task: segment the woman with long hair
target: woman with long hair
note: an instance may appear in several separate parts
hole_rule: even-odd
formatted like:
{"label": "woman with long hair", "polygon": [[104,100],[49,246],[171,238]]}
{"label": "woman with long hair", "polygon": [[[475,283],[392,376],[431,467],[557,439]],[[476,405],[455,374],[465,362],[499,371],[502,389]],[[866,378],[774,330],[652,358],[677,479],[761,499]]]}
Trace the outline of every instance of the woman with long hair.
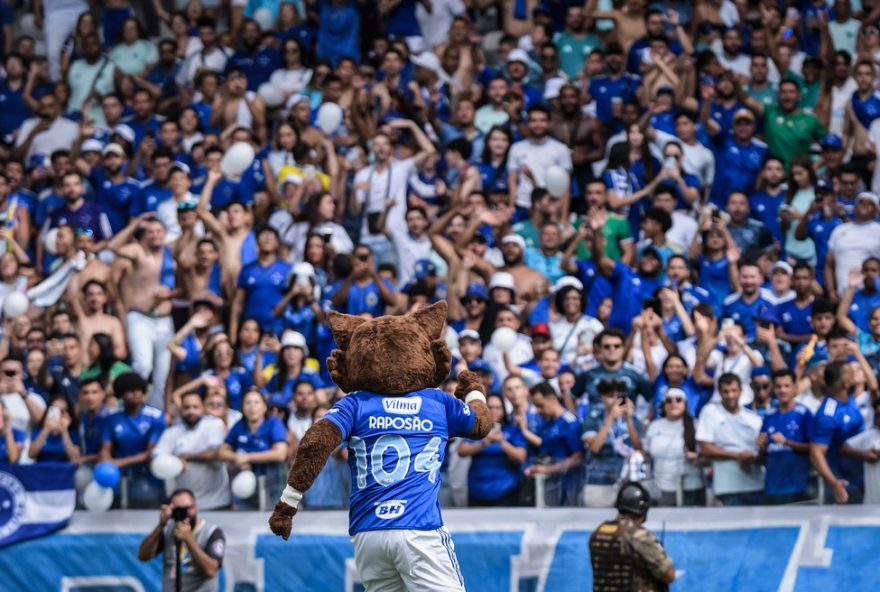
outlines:
{"label": "woman with long hair", "polygon": [[651,154],[650,145],[637,122],[626,129],[627,140],[614,146],[611,151],[603,177],[608,191],[608,207],[622,215],[626,215],[636,235],[639,231],[642,216],[650,205],[648,199],[660,179],[659,173],[661,169],[660,162]]}
{"label": "woman with long hair", "polygon": [[573,286],[565,286],[553,296],[555,308],[551,309],[549,325],[553,347],[558,352],[561,361],[574,367],[576,359],[581,354],[592,350],[593,338],[605,328],[602,323],[584,312],[585,304],[582,292]]}
{"label": "woman with long hair", "polygon": [[779,209],[782,230],[785,234],[784,248],[787,257],[799,261],[805,261],[813,265],[815,264],[816,252],[815,244],[810,237],[802,240],[795,239],[795,232],[799,221],[808,213],[815,198],[816,175],[809,157],[802,156],[794,159],[791,164],[789,173],[788,190],[784,204]]}
{"label": "woman with long hair", "polygon": [[203,375],[212,376],[224,381],[229,401],[230,408],[241,409],[243,393],[253,386],[252,376],[246,369],[239,365],[235,350],[227,337],[222,334],[217,334],[209,343],[205,353],[205,363],[206,369]]}
{"label": "woman with long hair", "polygon": [[110,52],[109,57],[123,74],[137,76],[145,76],[158,61],[158,52],[156,44],[147,41],[144,29],[137,18],[131,17],[123,22],[119,41]]}
{"label": "woman with long hair", "polygon": [[477,167],[481,177],[482,191],[487,194],[494,192],[507,192],[508,188],[507,159],[510,147],[514,141],[509,129],[504,126],[493,126],[486,135],[483,151]]}
{"label": "woman with long hair", "polygon": [[329,285],[331,274],[332,255],[335,255],[322,235],[312,233],[308,237],[305,244],[303,256],[303,261],[312,265],[315,273],[315,281],[322,291]]}
{"label": "woman with long hair", "polygon": [[186,153],[191,153],[194,145],[198,144],[204,140],[204,136],[201,127],[201,123],[198,112],[192,107],[186,107],[180,111],[177,121],[180,132],[181,143],[183,148]]}
{"label": "woman with long hair", "polygon": [[296,38],[289,38],[283,41],[281,48],[281,55],[283,64],[282,68],[274,71],[268,81],[283,91],[285,98],[300,92],[308,87],[313,72],[307,65],[302,46]]}
{"label": "woman with long hair", "polygon": [[645,451],[653,462],[653,477],[661,493],[657,504],[663,506],[704,506],[706,502],[702,471],[697,464],[696,420],[688,413],[688,397],[681,388],[670,388],[665,392],[660,416],[649,424],[645,439]]}
{"label": "woman with long hair", "polygon": [[286,166],[297,166],[296,157],[300,144],[299,135],[295,127],[291,123],[283,122],[276,127],[273,137],[271,150],[266,153],[265,159],[271,172],[271,179],[278,180],[282,168]]}
{"label": "woman with long hair", "polygon": [[286,428],[278,417],[268,414],[268,405],[259,390],[253,388],[244,393],[242,400],[242,408],[243,418],[233,425],[219,451],[219,458],[233,464],[238,471],[252,470],[264,484],[249,498],[237,501],[237,507],[256,508],[260,506],[260,492],[277,492],[282,480],[279,464],[286,460],[288,446]]}
{"label": "woman with long hair", "polygon": [[486,437],[481,440],[463,441],[457,450],[460,457],[471,457],[471,465],[468,474],[468,506],[513,506],[517,505],[521,480],[521,470],[527,456],[527,442],[520,429],[508,418],[502,397],[497,394],[489,394],[487,398],[487,403],[493,422],[493,428]]}
{"label": "woman with long hair", "polygon": [[60,66],[62,75],[61,79],[66,80],[68,71],[72,63],[83,56],[82,44],[86,36],[92,34],[96,34],[100,35],[95,14],[89,11],[85,11],[79,15],[73,34],[68,37],[62,46],[60,58]]}
{"label": "woman with long hair", "polygon": [[[263,390],[269,395],[277,393],[282,393],[289,402],[292,397],[294,388],[297,383],[303,381],[311,382],[315,388],[322,387],[320,377],[314,370],[307,368],[305,364],[309,351],[305,338],[302,334],[294,331],[286,331],[282,337],[277,362],[269,380],[264,383]],[[263,379],[261,364],[258,360],[257,368],[254,373]]]}
{"label": "woman with long hair", "polygon": [[131,367],[117,358],[114,353],[114,346],[112,338],[107,333],[95,333],[91,338],[87,347],[87,353],[89,360],[89,365],[80,375],[81,379],[96,377],[100,378],[103,384],[109,384],[120,374],[131,371]]}
{"label": "woman with long hair", "polygon": [[336,199],[328,192],[313,195],[307,200],[303,212],[293,224],[288,227],[281,237],[283,242],[291,247],[291,259],[299,262],[303,258],[306,239],[310,234],[317,234],[326,238],[327,242],[331,245],[335,253],[350,253],[354,248],[351,238],[342,226],[335,221],[336,215]]}
{"label": "woman with long hair", "polygon": [[39,426],[34,428],[28,454],[30,458],[38,462],[77,462],[80,456],[78,426],[76,415],[72,412],[72,405],[64,395],[56,395],[50,399],[48,408]]}

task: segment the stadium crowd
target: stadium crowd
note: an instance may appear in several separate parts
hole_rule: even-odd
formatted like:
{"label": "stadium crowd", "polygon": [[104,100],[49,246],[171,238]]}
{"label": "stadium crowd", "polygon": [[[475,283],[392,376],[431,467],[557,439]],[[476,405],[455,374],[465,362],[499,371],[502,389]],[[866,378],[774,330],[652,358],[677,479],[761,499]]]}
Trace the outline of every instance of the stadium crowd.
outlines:
{"label": "stadium crowd", "polygon": [[[122,470],[116,506],[158,508],[167,486],[191,488],[203,508],[262,508],[279,493],[302,434],[341,397],[324,364],[334,344],[325,320],[328,310],[366,316],[400,314],[447,298],[453,370],[443,389],[454,391],[456,373],[467,368],[483,377],[497,426],[485,440],[453,442],[444,464],[444,503],[459,506],[528,504],[610,506],[621,479],[642,480],[664,505],[880,502],[880,168],[875,163],[880,144],[880,0],[539,1],[535,0],[231,0],[152,1],[0,0],[2,71],[0,82],[0,297],[4,313],[0,346],[1,462],[111,462]],[[345,508],[350,486],[347,449],[340,448],[303,501],[306,508]],[[178,456],[185,470],[168,485],[150,473],[153,456]],[[261,482],[251,497],[232,496],[230,480],[249,469]]]}

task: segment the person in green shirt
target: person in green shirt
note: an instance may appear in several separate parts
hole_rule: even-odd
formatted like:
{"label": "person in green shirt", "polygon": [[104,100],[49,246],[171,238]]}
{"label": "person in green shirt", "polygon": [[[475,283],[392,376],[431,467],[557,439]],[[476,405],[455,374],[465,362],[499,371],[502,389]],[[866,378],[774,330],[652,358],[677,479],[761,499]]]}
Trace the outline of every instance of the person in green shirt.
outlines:
{"label": "person in green shirt", "polygon": [[565,23],[565,30],[555,36],[553,42],[559,52],[560,67],[571,82],[577,80],[589,55],[593,50],[602,48],[601,40],[587,30],[586,21],[584,14],[583,6],[569,6],[566,12]]}
{"label": "person in green shirt", "polygon": [[800,86],[792,79],[783,79],[779,85],[778,100],[776,105],[765,105],[743,93],[742,100],[752,110],[763,117],[765,140],[769,148],[769,152],[781,158],[787,169],[797,156],[809,155],[811,144],[820,141],[826,134],[824,127],[815,115],[804,110],[798,105],[801,98]]}
{"label": "person in green shirt", "polygon": [[[598,210],[607,212],[607,220],[600,231],[605,240],[604,253],[612,259],[631,265],[635,259],[635,246],[634,239],[629,221],[624,217],[607,210],[607,189],[604,182],[600,180],[588,182],[585,188],[585,198],[590,211]],[[577,255],[579,259],[591,259],[592,255],[587,247],[587,242],[583,241],[578,244]],[[583,222],[583,217],[579,217],[574,225],[578,229]]]}
{"label": "person in green shirt", "polygon": [[765,105],[773,104],[776,100],[778,92],[777,85],[769,81],[769,57],[759,54],[751,57],[749,84],[745,88],[746,94],[753,99]]}
{"label": "person in green shirt", "polygon": [[96,377],[101,379],[104,384],[112,383],[118,375],[131,371],[131,367],[116,358],[112,339],[107,333],[94,333],[88,345],[88,354],[93,363],[80,373],[80,380]]}

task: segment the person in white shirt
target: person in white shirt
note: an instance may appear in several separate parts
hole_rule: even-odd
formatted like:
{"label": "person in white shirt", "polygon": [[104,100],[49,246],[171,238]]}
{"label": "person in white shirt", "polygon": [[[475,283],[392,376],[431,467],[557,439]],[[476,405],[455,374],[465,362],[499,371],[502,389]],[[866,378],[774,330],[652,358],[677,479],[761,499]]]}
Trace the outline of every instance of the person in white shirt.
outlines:
{"label": "person in white shirt", "polygon": [[482,359],[490,365],[499,381],[504,381],[509,374],[507,365],[518,366],[532,360],[534,356],[530,338],[520,333],[520,320],[509,306],[503,305],[498,311],[495,318],[495,330],[504,327],[508,327],[516,332],[517,340],[514,346],[510,351],[502,353],[491,341],[484,346]]}
{"label": "person in white shirt", "polygon": [[864,484],[865,488],[863,504],[880,504],[880,461],[880,422],[880,400],[873,404],[874,419],[872,425],[860,433],[848,439],[841,449],[842,453],[864,460]]}
{"label": "person in white shirt", "polygon": [[[566,145],[549,136],[550,111],[547,107],[539,104],[531,106],[528,111],[528,127],[529,137],[513,144],[509,150],[507,167],[508,173],[510,203],[527,213],[531,206],[531,197],[533,189],[537,187],[545,187],[545,174],[552,165],[560,167],[570,174],[573,168],[570,151]],[[569,198],[569,189],[560,198],[566,203]]]}
{"label": "person in white shirt", "polygon": [[880,198],[875,194],[868,191],[857,194],[853,221],[839,225],[832,232],[828,240],[828,249],[825,265],[825,277],[829,294],[842,295],[847,289],[849,272],[853,269],[860,269],[863,261],[869,257],[880,257],[880,224],[876,220],[880,207]]}
{"label": "person in white shirt", "polygon": [[698,141],[696,135],[697,130],[698,114],[692,111],[682,110],[675,116],[676,136],[663,131],[652,128],[648,128],[646,135],[653,143],[656,148],[663,151],[671,141],[681,146],[682,156],[680,163],[683,170],[698,177],[704,190],[712,185],[715,174],[715,157],[711,150]]}
{"label": "person in white shirt", "polygon": [[[172,190],[172,199],[165,200],[157,206],[156,217],[166,226],[166,234],[165,243],[170,244],[180,238],[182,231],[178,217],[181,210],[190,209],[194,212],[199,200],[197,196],[193,195],[190,191],[191,183],[189,167],[182,163],[176,163],[170,166],[167,185]],[[204,226],[200,220],[196,225],[195,232],[198,237],[204,235]]]}
{"label": "person in white shirt", "polygon": [[49,62],[51,80],[56,81],[60,80],[60,56],[62,48],[70,36],[75,32],[77,23],[80,15],[89,10],[89,3],[85,0],[33,0],[34,26],[45,31],[45,52]]}
{"label": "person in white shirt", "polygon": [[385,220],[391,207],[395,206],[395,201],[389,199],[385,206],[379,225],[391,240],[395,248],[398,262],[397,271],[398,288],[402,288],[413,280],[415,273],[416,262],[422,259],[429,259],[433,248],[428,233],[429,224],[427,212],[423,207],[417,206],[409,208],[405,215],[406,229],[402,232],[399,227],[394,227],[385,224]]}
{"label": "person in white shirt", "polygon": [[181,86],[192,87],[197,75],[204,70],[208,70],[220,73],[224,71],[227,61],[230,56],[230,51],[219,45],[216,30],[216,23],[212,17],[200,17],[197,23],[198,38],[203,46],[200,50],[189,55],[178,73],[176,81]]}
{"label": "person in white shirt", "polygon": [[39,98],[38,117],[31,118],[24,121],[19,129],[15,144],[14,158],[24,163],[27,168],[35,164],[47,165],[52,153],[58,150],[70,150],[81,134],[79,126],[71,120],[62,117],[61,107],[54,94],[50,93]]}
{"label": "person in white shirt", "polygon": [[730,28],[725,31],[722,38],[722,45],[723,51],[719,52],[717,56],[719,62],[725,70],[730,70],[748,79],[750,76],[751,58],[741,52],[742,46],[742,36],[739,30],[734,28]]}
{"label": "person in white shirt", "polygon": [[[431,3],[416,3],[415,16],[424,39],[428,47],[433,50],[449,41],[448,34],[456,16],[462,15],[467,11],[467,7],[462,0],[431,0]],[[466,26],[472,26],[469,19]]]}
{"label": "person in white shirt", "polygon": [[721,393],[721,404],[709,404],[702,410],[696,434],[701,456],[712,461],[714,479],[713,488],[715,495],[726,505],[754,505],[761,502],[764,485],[763,469],[758,463],[758,452],[757,439],[763,422],[758,415],[740,405],[742,385],[739,376],[726,372],[719,379],[719,389]]}
{"label": "person in white shirt", "polygon": [[47,406],[45,400],[37,394],[27,390],[23,383],[24,371],[21,362],[10,357],[0,362],[0,399],[8,412],[11,426],[29,435],[34,427],[40,424],[46,411]]}
{"label": "person in white shirt", "polygon": [[394,146],[390,136],[383,130],[372,137],[372,152],[375,158],[374,163],[358,171],[354,177],[355,201],[352,214],[360,215],[364,208],[360,242],[370,248],[377,265],[385,263],[397,264],[395,251],[383,228],[378,226],[387,202],[393,200],[393,204],[385,215],[385,225],[391,233],[407,233],[405,214],[407,207],[407,181],[419,165],[436,152],[436,148],[413,120],[397,119],[388,123],[389,131],[406,129],[414,135],[419,148],[415,156],[401,160],[393,158]]}
{"label": "person in white shirt", "polygon": [[697,421],[690,415],[687,404],[687,395],[682,389],[673,387],[668,389],[664,395],[661,415],[649,424],[646,435],[645,450],[653,462],[653,477],[660,491],[659,505],[666,506],[678,505],[697,506],[705,506],[705,490],[702,471],[695,463],[697,459],[696,436]]}
{"label": "person in white shirt", "polygon": [[153,456],[168,454],[176,456],[184,462],[184,471],[175,478],[174,489],[186,488],[194,492],[202,508],[207,510],[224,508],[231,503],[228,475],[225,464],[217,458],[217,453],[226,435],[226,428],[222,420],[212,415],[207,415],[204,401],[202,395],[196,391],[181,395],[179,412],[182,422],[165,429],[153,450]]}

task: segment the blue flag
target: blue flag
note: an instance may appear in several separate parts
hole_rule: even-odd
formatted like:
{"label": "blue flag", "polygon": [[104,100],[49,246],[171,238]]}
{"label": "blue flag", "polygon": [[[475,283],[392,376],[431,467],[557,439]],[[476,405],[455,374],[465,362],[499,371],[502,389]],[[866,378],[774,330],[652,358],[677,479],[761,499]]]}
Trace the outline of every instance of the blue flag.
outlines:
{"label": "blue flag", "polygon": [[66,526],[76,507],[76,494],[74,484],[74,475],[77,465],[70,463],[40,463],[29,465],[0,464],[0,548],[17,542],[46,535]]}

